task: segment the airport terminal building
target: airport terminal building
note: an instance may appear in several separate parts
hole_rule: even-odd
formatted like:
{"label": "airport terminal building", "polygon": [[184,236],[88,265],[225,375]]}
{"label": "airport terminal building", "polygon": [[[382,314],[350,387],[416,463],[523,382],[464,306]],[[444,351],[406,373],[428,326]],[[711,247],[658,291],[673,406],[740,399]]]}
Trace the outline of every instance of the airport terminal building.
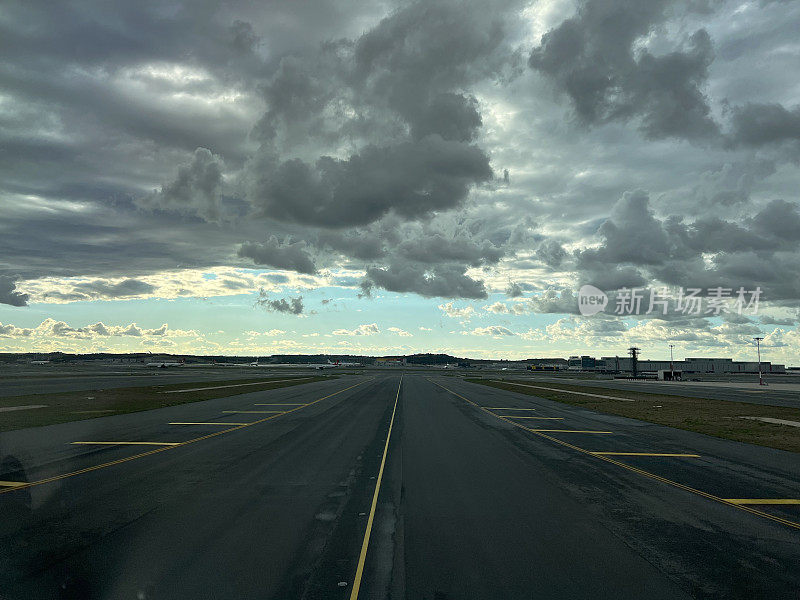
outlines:
{"label": "airport terminal building", "polygon": [[[670,361],[656,360],[639,360],[637,364],[638,373],[656,373],[660,371],[667,371],[672,368],[685,374],[693,373],[700,374],[725,374],[748,373],[754,374],[759,372],[759,363],[755,361],[735,361],[729,358],[704,358],[700,357],[674,361],[671,366]],[[603,357],[595,361],[595,370],[599,371],[626,372],[632,372],[631,357]],[[762,373],[785,373],[785,366],[781,364],[773,364],[768,361],[761,361],[761,369]]]}

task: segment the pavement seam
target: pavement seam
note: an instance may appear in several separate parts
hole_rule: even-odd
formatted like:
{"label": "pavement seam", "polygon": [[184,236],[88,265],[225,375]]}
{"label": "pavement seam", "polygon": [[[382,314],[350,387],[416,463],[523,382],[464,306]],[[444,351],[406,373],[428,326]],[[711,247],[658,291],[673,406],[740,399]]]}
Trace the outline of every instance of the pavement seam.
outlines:
{"label": "pavement seam", "polygon": [[399,395],[402,384],[403,374],[401,376],[397,391],[382,458],[377,478],[365,533],[363,540],[353,584],[350,596],[350,600],[357,600],[359,592],[370,539],[371,532],[383,475],[394,421],[397,407],[399,399]]}

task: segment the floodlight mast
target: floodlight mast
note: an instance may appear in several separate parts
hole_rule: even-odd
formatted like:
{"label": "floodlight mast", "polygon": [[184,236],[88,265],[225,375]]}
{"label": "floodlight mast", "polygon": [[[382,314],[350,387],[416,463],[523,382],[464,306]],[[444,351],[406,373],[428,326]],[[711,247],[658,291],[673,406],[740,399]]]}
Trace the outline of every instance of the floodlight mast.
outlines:
{"label": "floodlight mast", "polygon": [[753,337],[754,341],[756,342],[757,348],[758,361],[758,365],[759,385],[763,386],[766,385],[763,378],[762,370],[762,366],[760,352],[760,343],[765,338],[761,337]]}

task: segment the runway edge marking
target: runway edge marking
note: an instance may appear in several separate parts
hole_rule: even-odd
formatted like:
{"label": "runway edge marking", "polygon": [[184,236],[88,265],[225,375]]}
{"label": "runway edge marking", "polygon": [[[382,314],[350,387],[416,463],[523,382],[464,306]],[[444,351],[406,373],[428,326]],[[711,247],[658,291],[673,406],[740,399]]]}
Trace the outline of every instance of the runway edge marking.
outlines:
{"label": "runway edge marking", "polygon": [[358,383],[293,409],[245,424],[191,439],[174,446],[165,446],[124,458],[66,473],[31,482],[26,482],[22,485],[0,489],[0,494],[16,491],[68,478],[109,467],[170,450],[235,431],[271,420],[310,406],[372,380],[370,379]]}
{"label": "runway edge marking", "polygon": [[512,425],[563,446],[572,449],[581,453],[618,466],[627,470],[649,478],[720,503],[784,525],[794,529],[800,530],[800,523],[779,517],[750,507],[746,505],[737,503],[691,487],[644,470],[587,450],[527,427],[510,419],[487,410],[478,404],[434,381],[427,379],[431,382],[457,397]]}
{"label": "runway edge marking", "polygon": [[384,449],[378,474],[365,532],[350,596],[350,600],[357,600],[360,588],[372,528],[385,465],[387,455],[397,407],[403,378],[402,373],[397,391]]}

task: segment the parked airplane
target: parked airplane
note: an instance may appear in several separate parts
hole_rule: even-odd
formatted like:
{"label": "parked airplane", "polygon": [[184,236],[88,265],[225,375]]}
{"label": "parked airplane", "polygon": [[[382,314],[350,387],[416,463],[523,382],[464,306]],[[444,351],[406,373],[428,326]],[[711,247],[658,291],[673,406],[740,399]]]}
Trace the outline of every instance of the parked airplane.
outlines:
{"label": "parked airplane", "polygon": [[184,366],[185,360],[182,359],[180,362],[172,362],[168,361],[154,362],[146,363],[146,367],[164,368],[173,367],[179,367]]}
{"label": "parked airplane", "polygon": [[272,363],[262,364],[257,361],[249,364],[250,367],[281,368],[308,369],[315,369],[320,370],[324,369],[335,368],[337,365],[330,363]]}
{"label": "parked airplane", "polygon": [[343,362],[338,360],[333,363],[329,360],[328,363],[338,367],[357,367],[364,366],[360,363],[354,362]]}
{"label": "parked airplane", "polygon": [[345,362],[336,361],[332,363],[329,359],[326,363],[272,363],[262,364],[257,361],[250,363],[250,367],[283,368],[308,369],[314,369],[319,370],[343,367],[352,367],[363,366],[359,363]]}

